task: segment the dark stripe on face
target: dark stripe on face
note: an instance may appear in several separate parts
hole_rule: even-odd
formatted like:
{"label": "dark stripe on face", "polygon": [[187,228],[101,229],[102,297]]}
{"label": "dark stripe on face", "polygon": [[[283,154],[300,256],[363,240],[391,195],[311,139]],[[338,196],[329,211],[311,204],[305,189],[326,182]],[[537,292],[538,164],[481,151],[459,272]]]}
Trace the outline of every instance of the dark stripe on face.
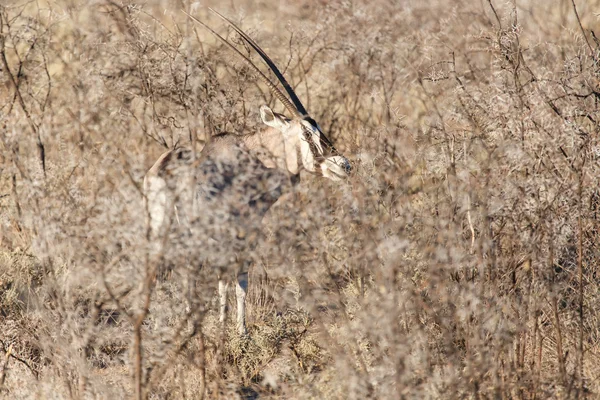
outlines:
{"label": "dark stripe on face", "polygon": [[304,120],[310,123],[319,133],[319,137],[323,148],[328,150],[331,153],[337,153],[336,149],[335,148],[329,139],[323,134],[315,120],[310,117],[306,117]]}
{"label": "dark stripe on face", "polygon": [[[313,156],[314,164],[314,169],[315,169],[314,173],[318,175],[323,175],[320,167],[325,160],[324,156],[320,155],[316,146],[312,138],[312,133],[306,127],[302,126],[304,139],[308,144],[311,152]],[[302,154],[299,155],[302,157]]]}

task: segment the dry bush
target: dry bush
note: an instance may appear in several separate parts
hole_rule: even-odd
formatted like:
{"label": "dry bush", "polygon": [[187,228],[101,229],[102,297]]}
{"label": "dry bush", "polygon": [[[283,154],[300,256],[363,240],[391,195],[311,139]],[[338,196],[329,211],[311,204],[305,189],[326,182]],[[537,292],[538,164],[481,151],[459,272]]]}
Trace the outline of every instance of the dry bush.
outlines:
{"label": "dry bush", "polygon": [[[242,25],[280,65],[317,121],[352,163],[355,171],[347,183],[337,185],[307,176],[265,218],[260,246],[250,253],[249,336],[238,337],[232,322],[223,331],[217,322],[216,269],[197,261],[211,251],[201,238],[172,229],[162,258],[153,253],[140,184],[146,171],[163,150],[183,145],[198,151],[216,132],[250,132],[261,128],[257,108],[262,104],[281,107],[237,56],[184,16],[182,7],[216,27],[222,25],[196,2],[47,0],[0,5],[0,220],[0,394],[9,398],[120,398],[134,395],[151,398],[596,398],[600,392],[600,292],[598,288],[600,199],[599,70],[600,44],[596,38],[598,1],[570,1],[458,1],[238,2],[229,6],[213,5]],[[169,276],[154,280],[159,269]]]}

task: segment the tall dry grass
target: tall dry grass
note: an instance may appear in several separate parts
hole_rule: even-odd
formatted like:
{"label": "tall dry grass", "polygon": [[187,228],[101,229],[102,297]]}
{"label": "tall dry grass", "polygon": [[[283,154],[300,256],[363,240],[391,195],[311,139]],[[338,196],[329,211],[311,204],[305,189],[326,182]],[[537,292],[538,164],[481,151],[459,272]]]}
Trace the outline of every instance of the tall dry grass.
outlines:
{"label": "tall dry grass", "polygon": [[[238,1],[226,5],[216,2],[38,0],[5,2],[0,8],[0,395],[9,398],[293,398],[361,399],[366,398],[596,398],[600,392],[600,308],[599,273],[600,146],[598,101],[600,96],[597,1],[384,1],[288,2]],[[151,257],[141,183],[145,172],[163,150],[184,144],[200,150],[211,134],[260,130],[258,108],[262,103],[283,109],[234,54],[184,16],[182,7],[225,33],[223,26],[206,11],[209,4],[232,18],[253,36],[284,70],[313,115],[341,151],[353,161],[354,173],[347,183],[337,185],[307,176],[264,220],[262,244],[253,252],[248,303],[249,336],[238,337],[232,320],[224,331],[218,326],[215,271],[194,261],[202,248],[193,237],[171,238],[169,279],[154,281],[151,274],[163,261]]]}

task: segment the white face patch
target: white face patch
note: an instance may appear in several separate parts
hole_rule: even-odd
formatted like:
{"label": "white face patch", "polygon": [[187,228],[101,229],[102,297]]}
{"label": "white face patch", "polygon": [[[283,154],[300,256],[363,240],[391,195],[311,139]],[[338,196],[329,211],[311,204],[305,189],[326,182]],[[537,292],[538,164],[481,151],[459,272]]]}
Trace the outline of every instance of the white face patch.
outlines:
{"label": "white face patch", "polygon": [[321,168],[323,176],[331,180],[335,181],[339,181],[347,177],[350,169],[350,165],[348,160],[342,156],[333,156],[325,159],[325,162],[321,163]]}
{"label": "white face patch", "polygon": [[315,172],[315,160],[312,151],[311,151],[309,142],[304,138],[300,139],[301,154],[302,162],[305,169],[311,172]]}

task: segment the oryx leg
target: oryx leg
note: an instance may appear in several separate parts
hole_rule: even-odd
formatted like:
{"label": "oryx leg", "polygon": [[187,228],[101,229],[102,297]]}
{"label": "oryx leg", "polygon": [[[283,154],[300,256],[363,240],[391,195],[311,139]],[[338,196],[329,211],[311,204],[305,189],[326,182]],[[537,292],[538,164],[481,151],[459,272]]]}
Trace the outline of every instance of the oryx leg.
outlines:
{"label": "oryx leg", "polygon": [[247,333],[245,317],[245,304],[248,286],[248,273],[247,269],[246,269],[239,272],[237,276],[236,292],[237,306],[237,323],[238,331],[240,335],[246,335]]}
{"label": "oryx leg", "polygon": [[220,305],[219,320],[221,324],[224,324],[226,319],[227,305],[227,294],[229,283],[227,283],[219,277],[218,284],[218,292]]}
{"label": "oryx leg", "polygon": [[[246,299],[248,287],[248,270],[249,262],[242,262],[242,264],[239,268],[236,280],[237,319],[237,327],[240,335],[247,335],[246,320]],[[218,276],[218,290],[220,305],[220,309],[219,318],[221,323],[224,324],[226,320],[227,306],[227,294],[229,283],[224,280],[222,276]]]}

